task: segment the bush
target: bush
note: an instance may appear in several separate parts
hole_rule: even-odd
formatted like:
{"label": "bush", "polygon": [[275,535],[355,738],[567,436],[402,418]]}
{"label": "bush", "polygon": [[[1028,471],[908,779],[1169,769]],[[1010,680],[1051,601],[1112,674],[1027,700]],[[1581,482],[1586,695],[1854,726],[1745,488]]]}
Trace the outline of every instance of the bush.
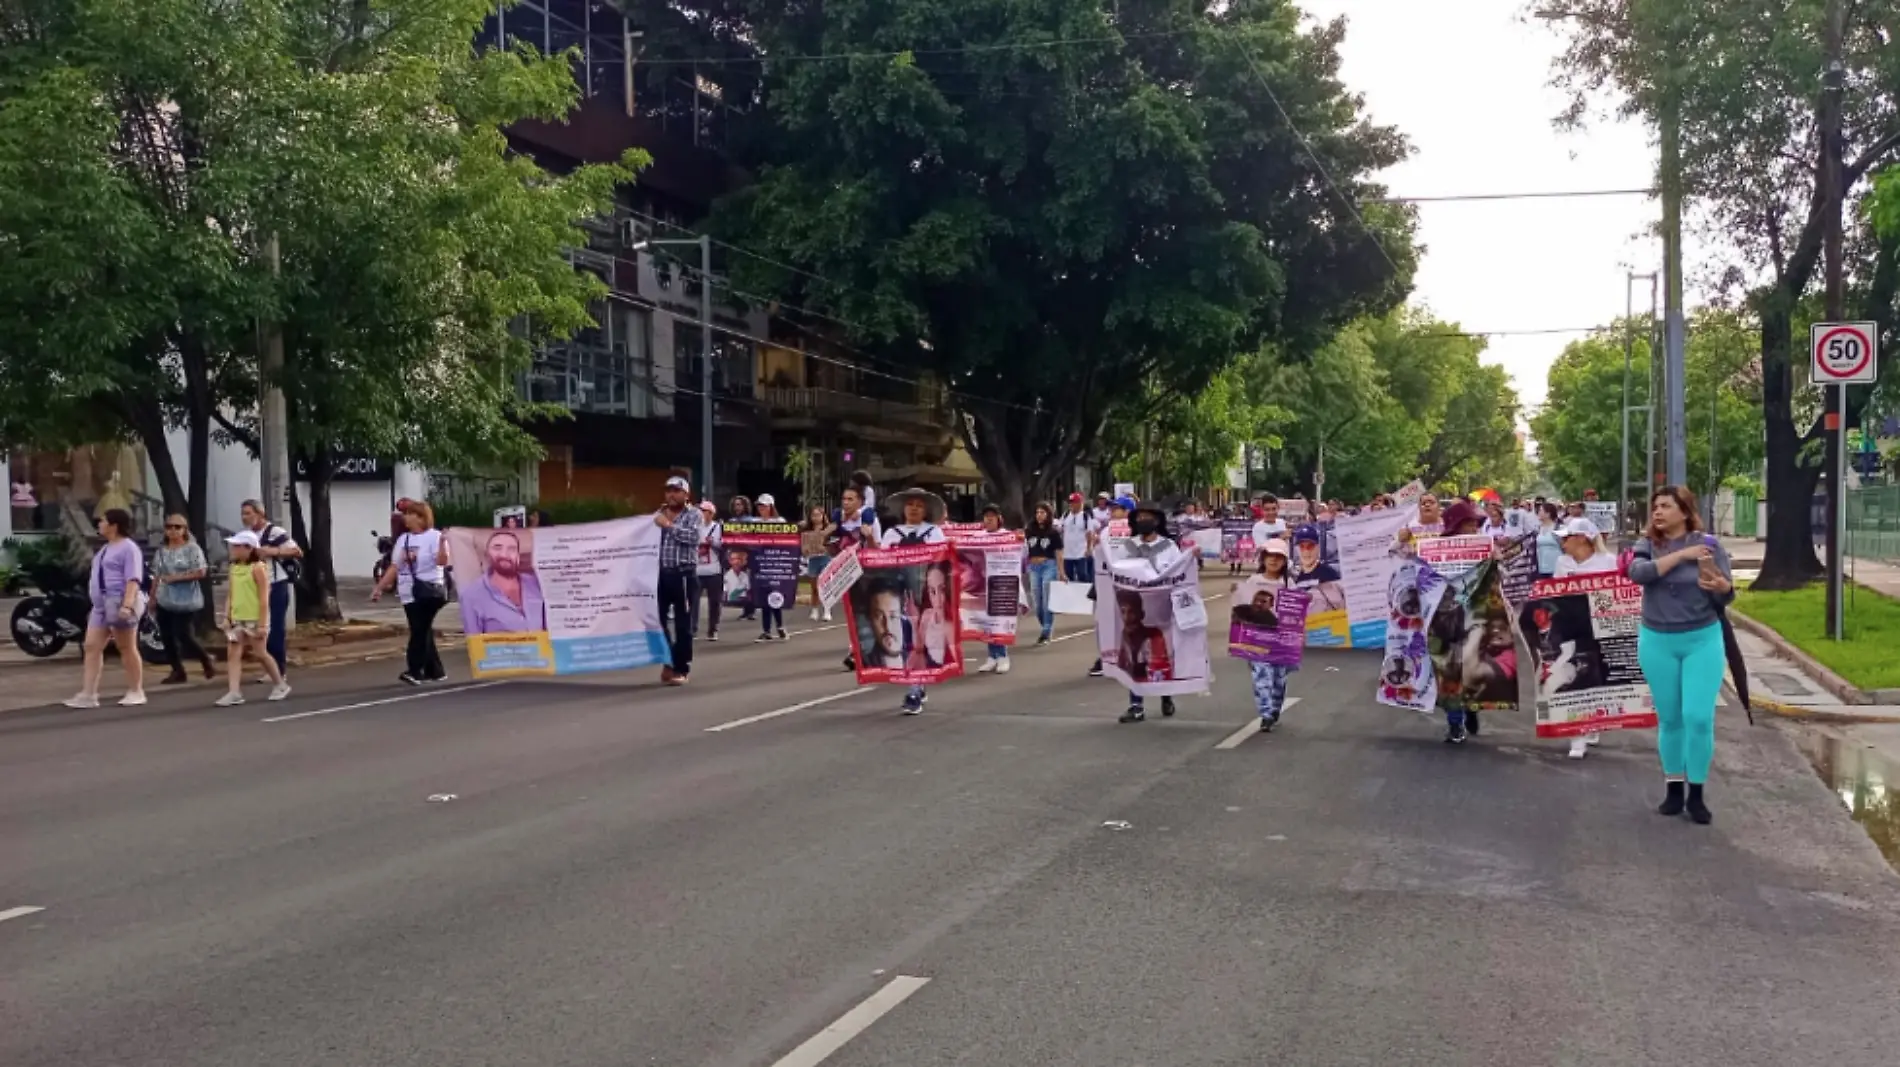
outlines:
{"label": "bush", "polygon": [[6,544],[14,559],[15,584],[28,584],[46,593],[84,584],[84,571],[75,568],[72,562],[74,545],[64,535],[55,536],[10,539]]}

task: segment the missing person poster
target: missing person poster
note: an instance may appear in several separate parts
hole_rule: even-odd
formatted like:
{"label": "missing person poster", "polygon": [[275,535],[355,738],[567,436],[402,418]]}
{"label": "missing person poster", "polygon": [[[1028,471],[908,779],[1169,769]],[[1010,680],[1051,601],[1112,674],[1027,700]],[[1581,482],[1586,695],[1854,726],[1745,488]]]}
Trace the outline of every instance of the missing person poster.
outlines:
{"label": "missing person poster", "polygon": [[1490,558],[1493,550],[1491,537],[1479,534],[1432,537],[1418,541],[1416,550],[1417,558],[1431,566],[1440,576],[1448,580],[1459,578]]}
{"label": "missing person poster", "polygon": [[1022,601],[1022,588],[1026,547],[1023,532],[1007,530],[985,531],[980,528],[973,532],[958,530],[947,534],[957,556],[960,584],[960,639],[999,645],[1014,645]]}
{"label": "missing person poster", "polygon": [[[1519,702],[1516,625],[1503,594],[1501,563],[1490,558],[1489,538],[1479,538],[1486,542],[1484,559],[1446,581],[1446,588],[1427,624],[1426,635],[1436,689],[1436,702],[1442,707],[1472,710],[1515,710]],[[1421,543],[1420,556],[1425,557],[1427,547],[1444,542],[1461,542],[1469,538],[1451,537]],[[1454,546],[1448,556],[1465,557],[1471,550]]]}
{"label": "missing person poster", "polygon": [[860,548],[858,557],[864,573],[844,595],[858,683],[862,684],[891,683],[910,685],[933,684],[963,675],[956,552],[949,542],[878,549]]}
{"label": "missing person poster", "polygon": [[1530,597],[1533,585],[1537,581],[1536,562],[1536,533],[1534,531],[1499,540],[1496,550],[1499,563],[1501,593],[1514,618]]}
{"label": "missing person poster", "polygon": [[1336,520],[1332,527],[1341,566],[1350,646],[1359,649],[1377,649],[1386,647],[1392,578],[1403,556],[1398,550],[1398,533],[1417,517],[1414,509],[1396,508],[1365,512]]}
{"label": "missing person poster", "polygon": [[1432,568],[1415,557],[1406,556],[1397,561],[1388,582],[1388,617],[1385,636],[1385,649],[1376,690],[1378,703],[1423,712],[1433,711],[1437,693],[1427,634],[1427,621],[1434,617],[1447,584]]}
{"label": "missing person poster", "polygon": [[1521,630],[1536,659],[1536,732],[1539,737],[1566,737],[1607,730],[1653,728],[1658,724],[1652,697],[1638,662],[1637,647],[1643,588],[1612,572],[1536,582],[1520,615]]}
{"label": "missing person poster", "polygon": [[1257,561],[1257,549],[1252,540],[1253,519],[1249,518],[1226,518],[1221,522],[1221,560],[1230,564],[1251,564]]}
{"label": "missing person poster", "polygon": [[1295,585],[1309,593],[1306,644],[1315,647],[1345,648],[1351,645],[1345,585],[1342,579],[1338,542],[1334,535],[1334,522],[1302,523],[1293,530],[1292,561]]}
{"label": "missing person poster", "polygon": [[799,532],[795,524],[778,520],[738,520],[726,520],[722,526],[722,551],[723,603],[730,607],[783,609],[795,605],[803,563]]}
{"label": "missing person poster", "polygon": [[1310,593],[1256,575],[1241,583],[1235,594],[1230,618],[1229,655],[1244,660],[1297,669],[1301,664],[1306,635],[1305,624]]}
{"label": "missing person poster", "polygon": [[661,532],[650,515],[588,524],[498,529],[453,528],[446,532],[452,564],[458,576],[459,603],[473,675],[478,678],[563,674],[638,668],[668,662],[669,648],[659,622],[656,584]]}
{"label": "missing person poster", "polygon": [[1200,592],[1196,559],[1189,553],[1175,553],[1166,571],[1158,572],[1147,560],[1128,560],[1110,565],[1106,554],[1098,554],[1096,616],[1098,646],[1104,673],[1134,693],[1145,696],[1179,695],[1204,691],[1211,683],[1205,609]]}
{"label": "missing person poster", "polygon": [[859,547],[853,544],[834,556],[816,580],[817,593],[821,603],[827,608],[836,606],[850,588],[862,577],[863,568],[858,555]]}

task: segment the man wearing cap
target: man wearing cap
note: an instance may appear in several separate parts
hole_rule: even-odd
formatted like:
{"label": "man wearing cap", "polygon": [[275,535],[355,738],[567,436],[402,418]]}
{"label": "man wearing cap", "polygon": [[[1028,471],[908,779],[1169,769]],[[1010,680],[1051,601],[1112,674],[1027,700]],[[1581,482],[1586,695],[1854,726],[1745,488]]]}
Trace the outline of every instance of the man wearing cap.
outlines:
{"label": "man wearing cap", "polygon": [[1110,494],[1104,491],[1097,494],[1093,516],[1099,528],[1105,528],[1110,519],[1114,504]]}
{"label": "man wearing cap", "polygon": [[697,566],[702,514],[698,509],[688,506],[689,485],[684,477],[674,476],[667,480],[664,494],[665,504],[655,515],[655,522],[662,532],[657,593],[662,629],[667,630],[669,617],[672,661],[662,672],[663,685],[676,686],[686,685],[690,672],[694,623],[692,605],[697,584]]}
{"label": "man wearing cap", "polygon": [[1065,550],[1063,562],[1064,580],[1072,582],[1093,582],[1092,547],[1100,526],[1095,517],[1085,508],[1085,498],[1077,491],[1069,496],[1069,510],[1059,520],[1061,540]]}
{"label": "man wearing cap", "polygon": [[717,643],[720,620],[723,588],[722,559],[722,528],[717,519],[716,505],[711,500],[704,500],[698,505],[702,522],[698,542],[695,573],[696,588],[692,600],[692,628],[697,635],[703,593],[707,623],[705,639]]}
{"label": "man wearing cap", "polygon": [[[891,497],[891,501],[901,517],[901,522],[882,532],[881,548],[945,543],[948,539],[937,524],[943,517],[947,508],[941,498],[920,488],[912,488]],[[902,708],[904,715],[920,715],[928,697],[922,685],[912,685],[907,693]],[[950,634],[950,640],[953,644],[958,638]]]}

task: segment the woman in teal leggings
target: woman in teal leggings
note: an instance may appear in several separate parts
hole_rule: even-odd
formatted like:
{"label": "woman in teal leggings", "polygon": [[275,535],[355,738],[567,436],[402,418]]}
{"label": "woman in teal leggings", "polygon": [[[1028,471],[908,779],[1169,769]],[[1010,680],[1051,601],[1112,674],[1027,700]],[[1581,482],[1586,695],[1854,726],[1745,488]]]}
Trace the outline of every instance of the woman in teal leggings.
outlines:
{"label": "woman in teal leggings", "polygon": [[1666,816],[1687,813],[1695,823],[1707,825],[1713,819],[1703,795],[1714,750],[1714,713],[1726,661],[1718,611],[1733,599],[1729,559],[1717,540],[1700,532],[1694,495],[1684,486],[1665,486],[1651,496],[1651,528],[1635,545],[1628,577],[1644,587],[1638,650],[1640,665],[1651,689],[1659,720],[1658,747],[1665,778],[1666,796],[1658,811]]}

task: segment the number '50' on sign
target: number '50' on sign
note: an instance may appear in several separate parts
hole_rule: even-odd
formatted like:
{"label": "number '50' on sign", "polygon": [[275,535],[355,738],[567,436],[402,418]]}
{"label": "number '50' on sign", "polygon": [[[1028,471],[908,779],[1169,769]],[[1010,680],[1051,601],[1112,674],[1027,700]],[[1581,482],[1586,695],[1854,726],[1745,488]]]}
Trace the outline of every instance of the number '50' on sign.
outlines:
{"label": "number '50' on sign", "polygon": [[1826,385],[1876,382],[1878,372],[1878,325],[1871,322],[1819,323],[1811,328],[1811,375],[1814,383]]}

